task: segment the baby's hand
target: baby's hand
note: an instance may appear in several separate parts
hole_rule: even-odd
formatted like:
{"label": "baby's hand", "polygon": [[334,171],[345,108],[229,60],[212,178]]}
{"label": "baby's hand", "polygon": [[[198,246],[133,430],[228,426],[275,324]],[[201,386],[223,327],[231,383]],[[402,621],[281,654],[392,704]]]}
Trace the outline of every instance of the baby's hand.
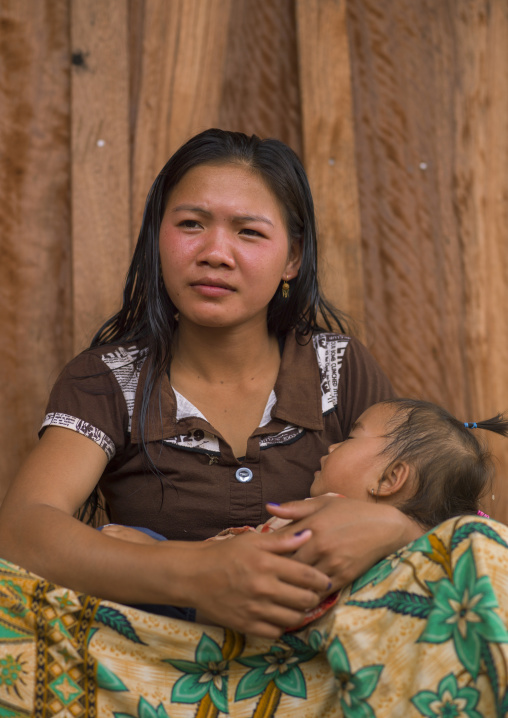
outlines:
{"label": "baby's hand", "polygon": [[111,537],[125,541],[143,544],[157,544],[159,541],[143,532],[131,527],[127,527],[122,525],[113,524],[109,524],[101,527],[101,532]]}

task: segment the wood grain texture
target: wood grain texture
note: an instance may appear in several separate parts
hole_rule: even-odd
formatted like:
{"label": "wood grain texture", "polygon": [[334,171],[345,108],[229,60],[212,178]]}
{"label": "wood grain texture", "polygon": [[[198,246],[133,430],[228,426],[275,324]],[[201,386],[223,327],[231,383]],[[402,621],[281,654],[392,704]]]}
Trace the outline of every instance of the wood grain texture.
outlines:
{"label": "wood grain texture", "polygon": [[[424,397],[440,403],[465,420],[484,418],[508,407],[508,387],[505,358],[508,351],[508,320],[504,308],[508,302],[508,258],[506,233],[508,206],[508,7],[497,0],[417,0],[350,0],[347,5],[354,93],[365,285],[366,325],[371,347],[401,394]],[[508,520],[508,491],[502,478],[508,470],[508,446],[500,440],[494,442],[501,461],[495,502],[486,502],[487,510],[500,519]]]}
{"label": "wood grain texture", "polygon": [[301,102],[298,69],[298,46],[294,0],[269,0],[262,2],[255,0],[235,0],[231,7],[230,18],[219,109],[219,125],[226,129],[237,130],[265,138],[272,137],[282,140],[290,146],[301,156],[302,150],[301,123]]}
{"label": "wood grain texture", "polygon": [[74,352],[85,349],[99,325],[119,308],[124,281],[131,254],[130,235],[130,191],[128,13],[127,0],[105,3],[100,0],[74,0],[70,3],[72,60],[71,96],[72,208],[72,231]]}
{"label": "wood grain texture", "polygon": [[[170,154],[190,135],[212,125],[283,139],[301,154],[309,172],[319,217],[325,288],[330,299],[359,319],[368,343],[400,393],[431,398],[471,421],[508,408],[505,360],[508,350],[508,257],[506,233],[508,222],[508,8],[505,0],[271,0],[119,0],[109,4],[95,0],[2,0],[0,7],[0,235],[0,298],[4,345],[0,366],[4,386],[1,399],[0,428],[8,449],[0,459],[0,481],[7,481],[34,440],[51,384],[67,359],[87,344],[98,324],[116,309],[148,187]],[[493,514],[508,521],[508,490],[498,480]],[[508,449],[502,440],[492,442],[500,458],[499,477],[508,474]]]}
{"label": "wood grain texture", "polygon": [[135,240],[140,223],[146,195],[156,175],[169,157],[183,142],[197,132],[213,126],[282,139],[300,153],[301,147],[300,105],[295,21],[293,0],[283,0],[260,3],[253,0],[181,0],[170,3],[159,0],[130,0],[131,30],[131,111],[133,152],[132,203],[132,226]]}
{"label": "wood grain texture", "polygon": [[304,159],[315,201],[319,228],[320,269],[324,293],[334,304],[353,318],[357,326],[357,334],[364,339],[364,300],[359,207],[355,153],[350,66],[345,3],[334,0],[300,0],[297,4],[297,11]]}
{"label": "wood grain texture", "polygon": [[50,387],[64,363],[72,356],[72,341],[70,267],[69,140],[68,0],[42,0],[36,3],[7,0],[0,4],[0,311],[2,330],[0,420],[3,449],[0,453],[0,499],[23,458],[36,441]]}
{"label": "wood grain texture", "polygon": [[199,131],[218,124],[220,95],[228,33],[231,0],[179,0],[169,3],[164,0],[144,1],[142,13],[139,3],[131,3],[131,18],[144,17],[137,30],[132,25],[131,44],[137,54],[131,56],[131,66],[135,67],[132,102],[135,109],[132,113],[133,130],[132,225],[136,234],[140,225],[145,198],[155,177],[172,153],[186,140]]}

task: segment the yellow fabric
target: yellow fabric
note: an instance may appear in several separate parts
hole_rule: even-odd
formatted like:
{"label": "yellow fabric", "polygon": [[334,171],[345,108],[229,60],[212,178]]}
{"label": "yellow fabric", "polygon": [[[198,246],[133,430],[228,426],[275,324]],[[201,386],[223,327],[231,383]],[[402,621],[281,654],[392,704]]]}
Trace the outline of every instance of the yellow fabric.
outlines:
{"label": "yellow fabric", "polygon": [[491,520],[471,517],[450,520],[380,564],[343,592],[337,605],[327,614],[297,633],[287,633],[277,642],[241,635],[221,628],[183,622],[154,615],[57,587],[7,562],[0,562],[0,716],[135,718],[210,718],[228,713],[236,718],[343,716],[347,718],[441,716],[473,717],[508,714],[508,560],[508,528]]}

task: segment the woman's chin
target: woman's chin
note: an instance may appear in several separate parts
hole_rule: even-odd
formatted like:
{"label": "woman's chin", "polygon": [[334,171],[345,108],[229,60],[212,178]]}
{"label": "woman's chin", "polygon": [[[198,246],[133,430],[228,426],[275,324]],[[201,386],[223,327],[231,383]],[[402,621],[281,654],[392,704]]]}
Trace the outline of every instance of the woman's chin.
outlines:
{"label": "woman's chin", "polygon": [[191,325],[205,329],[233,329],[241,327],[246,327],[250,326],[259,328],[260,325],[266,328],[266,316],[262,317],[251,317],[237,316],[227,311],[218,311],[219,308],[210,307],[210,311],[206,309],[202,311],[190,313],[183,317],[180,311],[180,316],[179,323],[186,322]]}

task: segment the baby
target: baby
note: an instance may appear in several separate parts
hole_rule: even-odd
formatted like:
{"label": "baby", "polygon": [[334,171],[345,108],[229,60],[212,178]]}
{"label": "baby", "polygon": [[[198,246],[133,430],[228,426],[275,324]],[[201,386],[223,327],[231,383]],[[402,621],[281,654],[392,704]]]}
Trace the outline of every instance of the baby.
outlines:
{"label": "baby", "polygon": [[[422,534],[436,525],[454,516],[472,514],[486,515],[480,509],[480,501],[490,488],[494,472],[494,466],[489,452],[471,429],[484,429],[508,436],[508,422],[501,414],[482,422],[462,423],[444,409],[429,402],[407,399],[390,399],[372,406],[359,417],[346,440],[330,446],[327,455],[321,458],[321,467],[315,474],[310,490],[311,497],[332,493],[354,499],[389,503],[412,518],[421,526]],[[104,533],[116,538],[144,543],[165,539],[161,536],[150,535],[131,527],[110,525],[103,527]],[[209,540],[228,539],[246,531],[271,532],[291,522],[274,517],[256,528],[246,526],[227,529]],[[308,613],[303,625],[319,616],[335,602],[333,597]]]}
{"label": "baby", "polygon": [[345,442],[329,446],[328,455],[321,459],[321,469],[315,473],[315,478],[310,490],[311,496],[316,496],[329,492],[340,493],[359,500],[372,500],[391,504],[415,520],[422,528],[422,533],[453,516],[479,513],[481,499],[491,487],[494,473],[493,461],[485,445],[477,439],[474,429],[484,429],[508,436],[508,422],[501,414],[483,422],[462,423],[444,409],[432,403],[408,399],[391,399],[372,406],[361,415]]}

